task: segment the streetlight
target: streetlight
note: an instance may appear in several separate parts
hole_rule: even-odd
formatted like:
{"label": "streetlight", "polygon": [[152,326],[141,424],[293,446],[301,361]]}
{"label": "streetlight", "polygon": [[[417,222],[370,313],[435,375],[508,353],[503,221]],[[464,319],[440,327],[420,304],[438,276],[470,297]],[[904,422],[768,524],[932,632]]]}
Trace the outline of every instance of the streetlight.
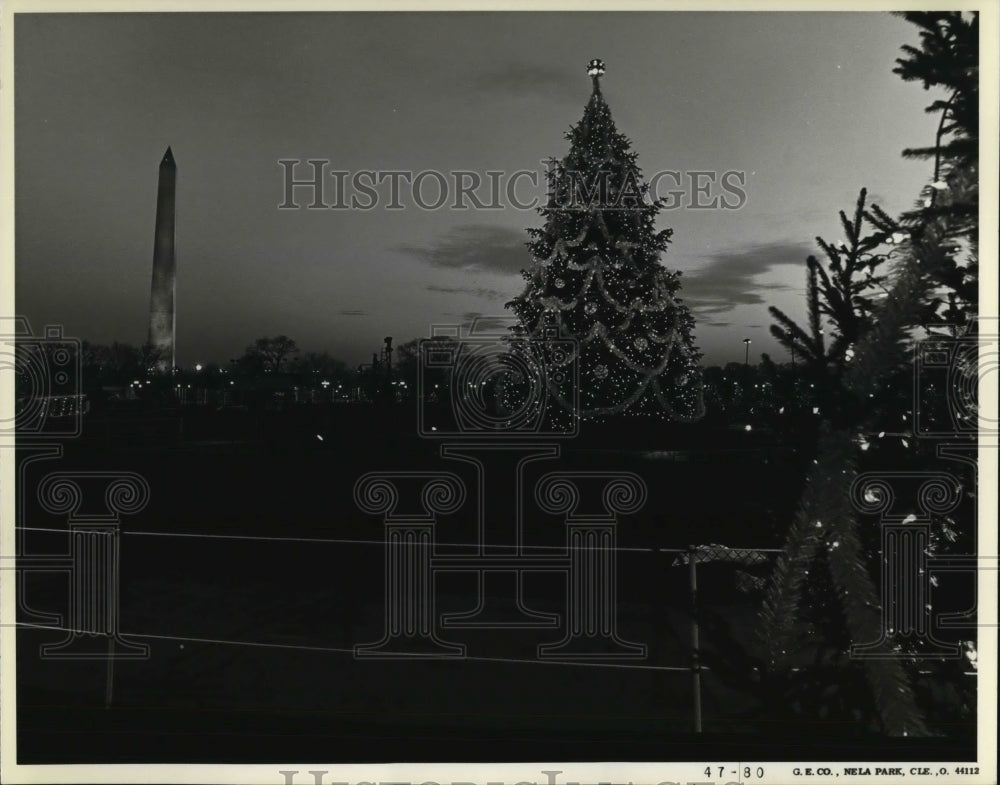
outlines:
{"label": "streetlight", "polygon": [[749,349],[751,342],[752,342],[750,338],[744,338],[743,341],[746,347],[745,360],[745,366],[748,366],[749,354]]}
{"label": "streetlight", "polygon": [[203,368],[204,367],[200,364],[196,364],[195,368],[196,372],[200,372]]}

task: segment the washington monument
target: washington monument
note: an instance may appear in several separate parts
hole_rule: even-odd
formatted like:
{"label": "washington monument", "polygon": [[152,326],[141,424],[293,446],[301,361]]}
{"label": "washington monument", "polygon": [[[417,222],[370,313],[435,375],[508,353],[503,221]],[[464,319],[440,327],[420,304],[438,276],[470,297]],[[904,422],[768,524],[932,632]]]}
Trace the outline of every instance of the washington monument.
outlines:
{"label": "washington monument", "polygon": [[168,146],[159,167],[159,173],[152,276],[148,341],[152,350],[157,351],[156,370],[160,372],[171,372],[175,365],[175,295],[176,273],[174,244],[176,167],[171,150]]}

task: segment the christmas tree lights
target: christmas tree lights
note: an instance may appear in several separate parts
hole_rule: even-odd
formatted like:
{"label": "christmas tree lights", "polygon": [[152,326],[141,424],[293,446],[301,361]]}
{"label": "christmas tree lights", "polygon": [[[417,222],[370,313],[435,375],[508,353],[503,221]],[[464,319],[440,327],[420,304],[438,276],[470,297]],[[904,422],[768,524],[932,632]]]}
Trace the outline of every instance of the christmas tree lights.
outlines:
{"label": "christmas tree lights", "polygon": [[515,349],[521,341],[544,346],[551,336],[575,338],[576,352],[558,365],[577,363],[580,383],[576,405],[582,418],[595,419],[618,413],[656,413],[679,421],[698,419],[704,411],[699,363],[701,355],[693,341],[694,318],[680,299],[680,275],[659,263],[673,233],[669,228],[658,232],[654,226],[663,202],[650,198],[629,139],[618,131],[599,87],[604,63],[594,59],[587,65],[594,89],[580,122],[569,131],[570,151],[561,161],[554,162],[548,174],[549,199],[539,211],[546,221],[541,229],[529,229],[533,267],[522,272],[527,285],[522,294],[507,304],[520,319],[512,343]]}

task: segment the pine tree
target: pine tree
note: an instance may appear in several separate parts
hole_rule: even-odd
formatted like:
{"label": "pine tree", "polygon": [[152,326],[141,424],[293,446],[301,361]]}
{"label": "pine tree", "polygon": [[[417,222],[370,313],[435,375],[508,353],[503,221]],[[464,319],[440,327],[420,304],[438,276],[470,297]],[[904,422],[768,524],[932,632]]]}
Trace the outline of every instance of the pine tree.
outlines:
{"label": "pine tree", "polygon": [[902,12],[897,14],[920,28],[920,47],[902,46],[905,56],[897,59],[895,71],[904,81],[920,81],[925,89],[936,88],[945,90],[948,98],[935,100],[925,109],[929,113],[941,113],[934,146],[904,149],[903,157],[933,160],[933,181],[923,190],[916,208],[902,216],[905,225],[917,229],[940,216],[948,219],[949,233],[943,240],[946,251],[934,267],[924,271],[936,291],[921,315],[921,324],[929,330],[944,328],[960,333],[978,307],[978,265],[979,35],[979,13],[930,11],[926,12]]}
{"label": "pine tree", "polygon": [[703,413],[698,351],[693,340],[694,318],[679,298],[681,274],[661,266],[660,255],[666,251],[673,230],[656,231],[655,223],[663,202],[650,198],[629,139],[617,130],[599,85],[604,63],[594,59],[587,69],[593,80],[593,92],[580,122],[569,131],[570,152],[560,161],[554,162],[548,173],[549,199],[539,211],[546,221],[541,229],[529,229],[533,267],[522,272],[527,284],[523,293],[508,304],[520,321],[515,336],[532,342],[545,341],[552,335],[576,339],[573,360],[579,365],[579,416],[590,419],[623,412],[658,412],[679,420],[695,419]]}
{"label": "pine tree", "polygon": [[[822,373],[831,367],[841,372],[852,348],[871,327],[876,309],[874,299],[885,279],[877,270],[888,258],[877,250],[886,242],[892,243],[893,227],[884,227],[879,216],[885,215],[876,205],[870,210],[866,209],[867,189],[861,189],[852,219],[842,210],[839,214],[846,241],[836,245],[817,236],[816,241],[826,256],[825,265],[814,256],[807,257],[807,295],[809,326],[808,333],[777,307],[771,306],[768,311],[780,323],[771,326],[771,332],[784,346],[804,359],[808,367]],[[863,235],[865,221],[876,227],[874,232]],[[829,344],[825,340],[826,329],[824,318],[832,329]]]}
{"label": "pine tree", "polygon": [[770,333],[795,356],[802,358],[805,380],[811,383],[809,405],[818,405],[832,421],[839,422],[844,412],[840,411],[847,402],[840,389],[839,380],[854,357],[855,347],[873,327],[880,300],[886,295],[886,277],[880,270],[900,249],[883,252],[884,248],[909,235],[877,205],[866,206],[867,190],[862,187],[851,218],[844,210],[839,212],[845,240],[833,244],[820,237],[814,238],[824,255],[823,262],[811,254],[806,260],[807,276],[806,296],[808,325],[803,327],[773,305],[768,310],[777,323],[770,326]]}
{"label": "pine tree", "polygon": [[[835,417],[823,410],[817,449],[797,512],[771,577],[761,612],[760,641],[765,652],[766,690],[789,698],[782,685],[789,682],[791,655],[808,641],[833,640],[835,627],[846,633],[846,640],[856,643],[877,640],[880,633],[879,594],[873,579],[883,554],[870,552],[859,517],[846,496],[860,457],[868,449],[868,434],[885,432],[888,414],[895,429],[912,418],[911,367],[912,329],[927,313],[935,288],[947,283],[941,273],[953,268],[956,238],[967,238],[973,245],[978,230],[975,146],[967,142],[977,134],[976,102],[969,102],[978,54],[976,19],[966,24],[960,14],[908,13],[904,17],[922,27],[923,50],[904,46],[910,60],[899,59],[896,72],[905,78],[952,86],[951,99],[933,104],[929,111],[944,111],[934,148],[903,151],[907,157],[934,157],[933,183],[923,192],[924,208],[904,216],[899,223],[877,208],[863,214],[885,241],[895,245],[895,266],[886,280],[885,297],[876,305],[835,379],[837,398],[861,403]],[[842,680],[861,674],[869,686],[879,726],[889,735],[927,735],[931,730],[914,689],[917,673],[914,665],[922,644],[919,640],[894,648],[885,643],[884,657],[848,662]],[[814,276],[810,294],[810,315],[816,324],[821,310]],[[772,310],[797,341],[810,336]],[[908,384],[901,389],[908,406],[898,408],[901,379]],[[829,309],[821,311],[843,330],[843,325]],[[890,464],[893,471],[901,469],[898,454]],[[825,620],[823,633],[817,635],[817,618]],[[942,666],[933,677],[954,672]],[[962,695],[960,675],[954,695]],[[927,193],[946,194],[938,200]]]}

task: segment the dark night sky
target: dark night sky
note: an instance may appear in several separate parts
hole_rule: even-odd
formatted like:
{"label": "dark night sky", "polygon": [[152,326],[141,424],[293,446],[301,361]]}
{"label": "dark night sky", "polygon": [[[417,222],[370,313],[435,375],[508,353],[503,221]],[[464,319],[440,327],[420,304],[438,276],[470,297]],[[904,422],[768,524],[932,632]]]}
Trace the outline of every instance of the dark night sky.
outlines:
{"label": "dark night sky", "polygon": [[428,333],[429,324],[465,321],[471,314],[497,314],[522,285],[518,270],[528,264],[525,227],[541,225],[535,212],[515,210],[441,210],[282,211],[282,158],[324,158],[336,169],[540,170],[542,158],[566,153],[565,130],[579,119],[591,88],[584,67],[591,56],[608,63],[602,88],[620,130],[630,136],[644,171],[746,170],[748,202],[741,210],[674,210],[661,213],[661,226],[676,230],[665,264],[684,271],[683,293],[698,318],[697,339],[710,363],[742,360],[744,335],[760,350],[785,358],[767,333],[769,303],[803,314],[804,261],[817,234],[840,240],[837,210],[851,208],[862,185],[892,214],[910,207],[929,175],[927,163],[903,161],[901,148],[931,143],[937,120],[923,111],[932,97],[890,73],[901,44],[917,41],[910,24],[882,13],[433,13],[16,15],[16,306],[35,326],[61,322],[69,334],[99,342],[145,340],[158,163],[169,144],[177,160],[178,362],[226,362],[259,335],[287,333],[304,349],[329,351],[353,364],[368,358],[387,334],[399,342]]}

